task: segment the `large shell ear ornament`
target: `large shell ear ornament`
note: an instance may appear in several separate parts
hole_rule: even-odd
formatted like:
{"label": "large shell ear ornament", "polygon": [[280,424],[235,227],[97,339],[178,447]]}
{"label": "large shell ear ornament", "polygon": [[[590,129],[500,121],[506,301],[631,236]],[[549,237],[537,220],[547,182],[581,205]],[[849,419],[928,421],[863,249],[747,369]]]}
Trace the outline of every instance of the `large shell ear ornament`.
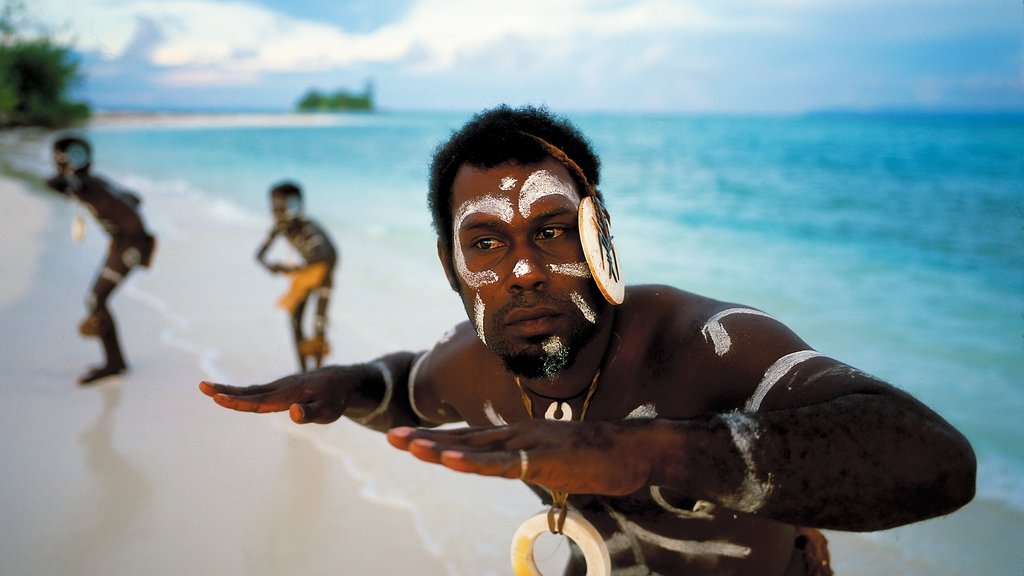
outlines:
{"label": "large shell ear ornament", "polygon": [[578,216],[578,225],[583,252],[594,280],[607,301],[614,305],[621,304],[624,299],[624,286],[610,228],[610,219],[607,211],[600,200],[596,195],[588,195],[580,201]]}

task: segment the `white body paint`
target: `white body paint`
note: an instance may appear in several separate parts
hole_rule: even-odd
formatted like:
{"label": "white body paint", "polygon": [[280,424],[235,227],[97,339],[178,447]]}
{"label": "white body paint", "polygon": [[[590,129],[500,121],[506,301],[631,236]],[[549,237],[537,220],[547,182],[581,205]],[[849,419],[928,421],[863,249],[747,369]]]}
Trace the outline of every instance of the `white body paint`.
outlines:
{"label": "white body paint", "polygon": [[532,271],[532,267],[528,261],[524,260],[519,260],[513,269],[513,273],[516,278],[520,278],[528,274]]}
{"label": "white body paint", "polygon": [[746,466],[746,473],[743,482],[733,499],[723,498],[723,503],[733,509],[744,512],[755,513],[762,508],[773,489],[771,474],[764,480],[758,477],[758,472],[753,457],[756,442],[759,438],[759,431],[755,421],[749,416],[740,412],[732,412],[719,416],[729,428],[735,446]]}
{"label": "white body paint", "polygon": [[731,349],[731,339],[721,322],[722,319],[728,316],[736,314],[748,314],[761,316],[772,318],[771,316],[761,311],[749,308],[731,308],[717,313],[708,319],[702,330],[705,340],[713,343],[717,356],[723,356]]}
{"label": "white body paint", "polygon": [[713,513],[715,506],[711,503],[706,501],[700,500],[696,502],[692,511],[676,507],[670,504],[664,497],[659,486],[651,486],[650,491],[652,499],[663,509],[681,519],[692,519],[709,520],[714,519]]}
{"label": "white body paint", "polygon": [[578,208],[579,198],[571,182],[562,180],[554,174],[546,170],[539,170],[530,174],[520,190],[518,207],[521,215],[526,219],[530,216],[533,204],[542,197],[553,195],[562,195],[571,201]]}
{"label": "white body paint", "polygon": [[476,292],[474,306],[474,326],[478,336],[482,342],[486,345],[486,338],[484,329],[485,305],[480,295]]}
{"label": "white body paint", "polygon": [[454,262],[457,272],[470,287],[478,288],[484,285],[494,283],[499,280],[497,273],[491,270],[472,272],[467,267],[458,232],[463,222],[470,214],[481,213],[493,215],[507,223],[511,222],[513,215],[513,209],[509,200],[505,197],[488,195],[477,199],[466,202],[459,207],[453,221],[453,252]]}
{"label": "white body paint", "polygon": [[[468,269],[459,234],[462,224],[470,215],[479,213],[492,215],[507,223],[511,224],[515,215],[511,200],[505,196],[487,195],[465,202],[457,208],[453,222],[453,263],[457,273],[468,286],[477,290],[483,286],[500,282],[500,276],[493,270],[472,271]],[[532,172],[523,183],[519,192],[517,209],[524,219],[530,216],[533,204],[542,198],[553,195],[565,196],[577,208],[581,201],[571,180],[564,180],[544,169]],[[481,341],[486,345],[485,324],[485,307],[478,291],[475,295],[473,314],[473,325]],[[552,271],[576,277],[589,277],[590,273],[585,263],[561,263],[549,265]],[[580,295],[574,293],[571,298],[591,324],[597,321],[596,314]],[[517,279],[533,271],[533,265],[524,259],[515,264],[512,272]],[[516,178],[510,175],[502,178],[499,184],[500,190],[506,192],[513,190],[518,182]]]}
{"label": "white body paint", "polygon": [[492,404],[489,400],[484,402],[483,410],[485,415],[489,422],[496,426],[506,426],[508,424],[501,415],[497,413]]}
{"label": "white body paint", "polygon": [[580,310],[583,315],[589,322],[593,324],[597,322],[597,314],[584,299],[582,295],[574,291],[569,295],[572,300]]}
{"label": "white body paint", "polygon": [[625,518],[622,514],[605,503],[604,507],[606,511],[616,522],[620,531],[612,535],[607,541],[611,554],[632,551],[636,565],[631,568],[616,568],[616,574],[650,574],[639,540],[647,543],[691,557],[717,557],[748,558],[752,551],[749,547],[724,541],[694,540],[685,540],[670,538],[650,531]]}
{"label": "white body paint", "polygon": [[586,262],[576,262],[578,263],[560,264],[551,264],[547,267],[554,273],[579,278],[588,278],[593,277]]}
{"label": "white body paint", "polygon": [[626,416],[625,420],[638,419],[653,419],[657,417],[658,413],[656,406],[650,402],[639,406],[632,411]]}
{"label": "white body paint", "polygon": [[752,413],[758,411],[763,400],[778,381],[796,366],[810,359],[822,356],[822,354],[812,350],[806,350],[785,355],[769,367],[752,395],[745,404],[744,412]]}

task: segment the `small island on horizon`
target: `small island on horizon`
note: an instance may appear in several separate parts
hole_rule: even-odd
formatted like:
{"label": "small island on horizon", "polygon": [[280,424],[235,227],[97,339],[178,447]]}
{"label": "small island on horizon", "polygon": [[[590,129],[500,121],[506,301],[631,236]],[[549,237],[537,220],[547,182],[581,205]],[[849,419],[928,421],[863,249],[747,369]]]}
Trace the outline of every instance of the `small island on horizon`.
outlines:
{"label": "small island on horizon", "polygon": [[374,111],[373,83],[368,80],[361,93],[356,93],[343,88],[337,90],[332,93],[326,93],[316,89],[310,89],[299,99],[294,108],[300,112],[347,111]]}

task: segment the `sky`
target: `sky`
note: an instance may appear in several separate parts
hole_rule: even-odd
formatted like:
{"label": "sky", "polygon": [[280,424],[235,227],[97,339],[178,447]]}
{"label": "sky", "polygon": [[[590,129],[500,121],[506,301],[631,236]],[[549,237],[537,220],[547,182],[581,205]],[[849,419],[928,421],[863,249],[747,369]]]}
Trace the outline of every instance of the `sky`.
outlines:
{"label": "sky", "polygon": [[308,89],[360,91],[371,82],[379,109],[473,111],[500,103],[547,105],[557,111],[788,113],[824,110],[1024,111],[1024,4],[1019,0],[565,0],[139,0],[33,0],[27,3],[31,16],[76,50],[85,77],[75,94],[99,109],[207,110],[289,110]]}

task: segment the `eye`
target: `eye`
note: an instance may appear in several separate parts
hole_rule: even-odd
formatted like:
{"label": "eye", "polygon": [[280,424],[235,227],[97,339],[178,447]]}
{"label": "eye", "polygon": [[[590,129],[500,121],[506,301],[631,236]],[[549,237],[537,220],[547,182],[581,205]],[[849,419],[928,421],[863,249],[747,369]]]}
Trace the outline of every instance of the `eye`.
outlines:
{"label": "eye", "polygon": [[476,249],[484,251],[497,249],[505,245],[504,243],[497,239],[493,238],[484,238],[473,242],[472,246]]}
{"label": "eye", "polygon": [[540,229],[535,237],[539,240],[548,240],[558,238],[565,234],[566,230],[564,227],[558,226],[549,226]]}

